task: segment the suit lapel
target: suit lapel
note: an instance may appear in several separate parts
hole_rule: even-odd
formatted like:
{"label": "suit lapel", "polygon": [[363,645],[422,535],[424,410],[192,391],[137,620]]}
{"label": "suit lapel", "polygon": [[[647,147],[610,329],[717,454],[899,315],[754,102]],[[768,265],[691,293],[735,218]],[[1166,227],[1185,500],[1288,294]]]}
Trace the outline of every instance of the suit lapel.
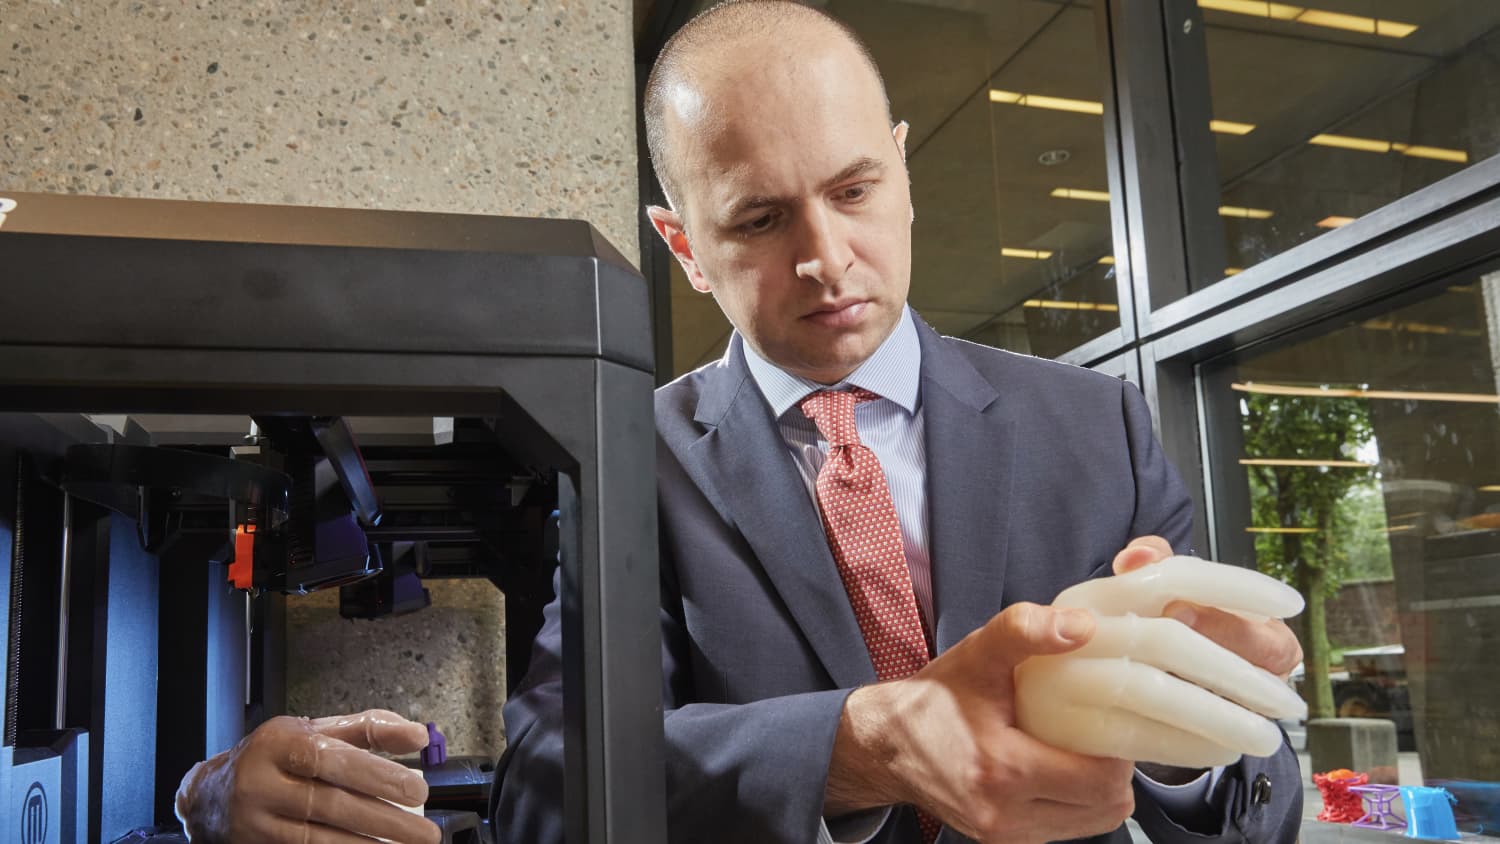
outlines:
{"label": "suit lapel", "polygon": [[876,681],[873,666],[828,546],[821,520],[773,418],[746,365],[740,339],[734,337],[723,365],[711,372],[694,417],[710,430],[690,447],[683,465],[733,524],[740,531],[837,687],[846,688]]}
{"label": "suit lapel", "polygon": [[999,609],[1004,583],[1017,429],[994,386],[975,369],[953,342],[944,340],[922,321],[917,322],[922,352],[922,399],[926,440],[929,543],[937,624],[937,648],[940,653],[983,624]]}

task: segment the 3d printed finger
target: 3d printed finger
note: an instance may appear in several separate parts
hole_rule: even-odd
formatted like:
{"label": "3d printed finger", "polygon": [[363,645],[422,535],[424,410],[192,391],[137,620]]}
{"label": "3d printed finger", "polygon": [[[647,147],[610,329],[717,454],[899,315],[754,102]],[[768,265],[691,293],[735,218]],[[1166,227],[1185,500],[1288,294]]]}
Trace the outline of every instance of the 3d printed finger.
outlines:
{"label": "3d printed finger", "polygon": [[[1052,745],[1092,755],[1119,755],[1084,743],[1077,724],[1056,718],[1055,701],[1085,702],[1101,708],[1125,710],[1197,736],[1233,751],[1232,758],[1244,753],[1263,757],[1274,753],[1281,744],[1281,732],[1270,721],[1230,701],[1151,666],[1121,658],[1095,659],[1068,656],[1029,659],[1018,671],[1018,722],[1024,731]],[[1140,761],[1160,761],[1154,748],[1142,748],[1149,755],[1120,757]]]}
{"label": "3d printed finger", "polygon": [[1119,616],[1131,614],[1158,618],[1167,604],[1180,600],[1230,611],[1276,618],[1286,618],[1300,613],[1304,606],[1303,598],[1294,588],[1253,570],[1203,560],[1193,557],[1175,556],[1122,575],[1086,581],[1063,591],[1052,604],[1057,607],[1079,607],[1093,609],[1101,616]]}
{"label": "3d printed finger", "polygon": [[1294,589],[1254,571],[1179,555],[1119,576],[1087,581],[1062,592],[1053,606],[1090,609],[1099,625],[1091,641],[1071,654],[1030,658],[1016,670],[1017,722],[1021,729],[1046,743],[1080,753],[1187,767],[1208,767],[1232,763],[1241,755],[1269,756],[1281,748],[1282,734],[1270,718],[1300,718],[1306,716],[1306,704],[1277,677],[1177,621],[1160,617],[1165,607],[1175,601],[1185,601],[1250,616],[1284,618],[1301,612],[1304,600]]}
{"label": "3d printed finger", "polygon": [[1097,618],[1098,627],[1094,638],[1083,647],[1070,653],[1068,657],[1089,658],[1124,657],[1151,665],[1235,702],[1268,718],[1300,719],[1307,716],[1306,702],[1281,680],[1199,633],[1171,619],[1132,616]]}
{"label": "3d printed finger", "polygon": [[[1033,736],[1055,746],[1091,755],[1152,762],[1190,768],[1233,764],[1241,754],[1214,741],[1124,709],[1099,707],[1084,703],[1054,704],[1041,699],[1046,695],[1035,695],[1018,699],[1019,713],[1024,723],[1034,723],[1043,718],[1069,727],[1061,735]],[[1039,705],[1051,707],[1050,712],[1040,716],[1031,708]]]}

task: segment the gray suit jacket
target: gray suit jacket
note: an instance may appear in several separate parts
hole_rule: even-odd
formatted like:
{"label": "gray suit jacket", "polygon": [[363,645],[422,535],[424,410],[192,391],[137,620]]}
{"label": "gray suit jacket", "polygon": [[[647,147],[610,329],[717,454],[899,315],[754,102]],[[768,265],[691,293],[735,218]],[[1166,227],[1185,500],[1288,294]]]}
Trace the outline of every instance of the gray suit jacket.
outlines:
{"label": "gray suit jacket", "polygon": [[[672,842],[811,842],[818,824],[833,740],[847,691],[877,679],[812,502],[748,368],[737,336],[724,359],[662,387],[656,395],[665,722],[669,822]],[[1101,374],[939,336],[918,319],[922,352],[921,399],[924,407],[937,650],[941,653],[1014,601],[1049,602],[1066,586],[1107,573],[1113,556],[1137,535],[1158,534],[1185,551],[1189,538],[1191,502],[1153,437],[1148,409],[1133,386]],[[530,673],[504,710],[509,746],[498,767],[493,812],[500,840],[529,843],[562,841],[560,627],[556,601],[536,642]],[[1301,789],[1295,757],[1285,745],[1275,758],[1246,760],[1226,771],[1218,789],[1223,821],[1209,834],[1190,833],[1173,823],[1138,789],[1137,819],[1156,842],[1292,842],[1300,825]],[[875,839],[883,844],[920,841],[913,813],[903,807]],[[1261,772],[1273,781],[1269,805],[1252,802],[1251,785]],[[1129,844],[1123,827],[1095,844]],[[967,840],[945,829],[940,844]]]}

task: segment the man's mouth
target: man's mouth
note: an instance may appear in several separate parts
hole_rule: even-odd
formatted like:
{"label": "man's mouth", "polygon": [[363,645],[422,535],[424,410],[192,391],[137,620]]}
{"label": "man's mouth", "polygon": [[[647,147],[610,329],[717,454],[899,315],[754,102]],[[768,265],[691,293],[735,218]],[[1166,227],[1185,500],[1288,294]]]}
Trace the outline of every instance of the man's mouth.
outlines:
{"label": "man's mouth", "polygon": [[857,325],[870,303],[866,300],[846,299],[825,305],[803,316],[802,319],[827,328],[845,328]]}

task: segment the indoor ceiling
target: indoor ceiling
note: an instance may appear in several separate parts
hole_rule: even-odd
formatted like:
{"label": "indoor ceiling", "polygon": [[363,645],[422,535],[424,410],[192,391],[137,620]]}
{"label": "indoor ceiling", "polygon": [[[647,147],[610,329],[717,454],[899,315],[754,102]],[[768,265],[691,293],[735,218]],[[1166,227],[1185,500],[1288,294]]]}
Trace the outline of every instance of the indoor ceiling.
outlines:
{"label": "indoor ceiling", "polygon": [[[1054,190],[1107,192],[1103,120],[1089,109],[1106,97],[1097,23],[1090,3],[1041,0],[829,0],[821,5],[864,36],[885,75],[895,117],[911,122],[910,160],[916,214],[911,302],[938,330],[1046,354],[1059,349],[1025,347],[1027,301],[1090,298],[1090,335],[1068,339],[1063,349],[1119,323],[1112,309],[1112,267],[1099,262],[1112,252],[1109,206],[1096,192],[1054,197]],[[1315,10],[1417,27],[1400,38],[1204,8],[1214,118],[1254,126],[1247,134],[1214,134],[1225,204],[1272,213],[1267,219],[1226,218],[1230,264],[1252,262],[1317,234],[1316,221],[1329,214],[1357,216],[1463,167],[1463,162],[1307,144],[1319,132],[1462,150],[1470,164],[1500,149],[1500,108],[1472,74],[1439,85],[1422,83],[1455,73],[1468,45],[1500,25],[1500,3],[1493,0],[1317,0]],[[692,291],[678,271],[672,280],[674,375],[720,356],[729,328],[710,298]],[[1020,95],[1071,100],[1059,109]],[[1082,330],[1056,320],[1046,324],[1059,331]],[[1201,0],[1203,6],[1234,4],[1234,0]],[[1458,106],[1452,98],[1481,87]],[[1484,74],[1498,73],[1489,56]]]}

